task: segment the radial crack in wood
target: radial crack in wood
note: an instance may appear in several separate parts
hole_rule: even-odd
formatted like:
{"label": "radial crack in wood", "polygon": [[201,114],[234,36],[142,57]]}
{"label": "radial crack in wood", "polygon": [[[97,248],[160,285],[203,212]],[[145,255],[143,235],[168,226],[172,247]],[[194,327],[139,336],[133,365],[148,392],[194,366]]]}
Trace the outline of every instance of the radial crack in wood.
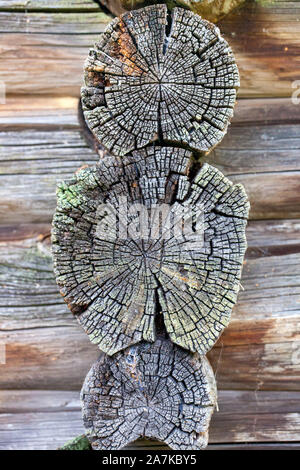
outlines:
{"label": "radial crack in wood", "polygon": [[99,41],[91,51],[85,65],[85,85],[81,93],[85,118],[91,130],[102,144],[114,154],[121,156],[133,150],[139,149],[156,140],[161,144],[171,143],[201,152],[209,151],[222,140],[226,132],[236,99],[236,90],[239,85],[239,76],[232,52],[225,40],[221,38],[218,28],[189,11],[176,7],[170,16],[165,5],[160,4],[125,13],[111,22]]}
{"label": "radial crack in wood", "polygon": [[160,338],[154,344],[144,343],[129,348],[112,357],[104,355],[94,364],[86,378],[81,394],[83,409],[83,418],[88,437],[94,450],[104,450],[119,449],[143,436],[163,441],[173,449],[182,450],[186,449],[197,450],[205,448],[208,441],[208,427],[217,400],[214,374],[208,361],[205,357],[185,351],[167,340]]}
{"label": "radial crack in wood", "polygon": [[232,308],[237,298],[243,258],[246,248],[245,229],[249,205],[242,185],[234,185],[219,171],[205,163],[195,176],[189,171],[190,155],[186,150],[167,147],[150,147],[121,158],[107,157],[101,160],[97,166],[80,170],[71,181],[59,185],[57,208],[53,222],[53,250],[56,279],[65,300],[93,342],[103,351],[110,355],[142,340],[154,342],[157,330],[155,320],[163,315],[164,325],[173,342],[194,352],[206,353],[213,345],[229,321]]}

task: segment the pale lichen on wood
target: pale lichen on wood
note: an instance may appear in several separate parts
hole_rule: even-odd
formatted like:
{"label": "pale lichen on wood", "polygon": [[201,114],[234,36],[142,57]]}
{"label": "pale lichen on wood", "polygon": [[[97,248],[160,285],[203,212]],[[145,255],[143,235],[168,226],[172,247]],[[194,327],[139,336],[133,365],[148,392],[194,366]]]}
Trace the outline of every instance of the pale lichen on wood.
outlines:
{"label": "pale lichen on wood", "polygon": [[189,11],[177,7],[169,15],[166,5],[156,5],[139,10],[126,13],[111,22],[99,41],[91,51],[85,65],[85,86],[82,90],[82,99],[85,118],[91,130],[103,145],[114,154],[123,155],[157,140],[161,146],[167,143],[203,152],[210,150],[221,141],[226,132],[236,99],[236,90],[239,85],[239,76],[232,52],[225,40],[221,38],[218,28]]}
{"label": "pale lichen on wood", "polygon": [[92,367],[86,379],[81,392],[84,424],[93,449],[119,449],[141,437],[146,437],[165,442],[170,448],[180,450],[188,449],[199,450],[207,446],[209,424],[217,400],[215,379],[212,369],[205,357],[187,352],[161,337],[154,344],[144,343],[129,348],[113,357],[102,355]]}

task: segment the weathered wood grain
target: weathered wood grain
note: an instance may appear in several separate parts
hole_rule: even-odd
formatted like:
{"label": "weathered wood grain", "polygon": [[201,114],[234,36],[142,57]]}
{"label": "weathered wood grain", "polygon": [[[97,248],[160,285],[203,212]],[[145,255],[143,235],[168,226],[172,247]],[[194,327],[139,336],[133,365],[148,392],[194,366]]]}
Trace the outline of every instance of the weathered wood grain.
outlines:
{"label": "weathered wood grain", "polygon": [[[234,185],[217,170],[206,164],[194,175],[189,172],[190,153],[184,150],[167,147],[150,147],[120,158],[107,157],[99,161],[99,165],[79,171],[71,181],[61,183],[57,192],[57,208],[53,219],[52,246],[56,279],[64,299],[93,343],[107,354],[111,355],[142,340],[154,342],[157,332],[155,322],[162,314],[165,327],[173,342],[191,351],[205,354],[213,345],[229,322],[231,311],[237,299],[242,264],[246,247],[245,230],[249,205],[244,189],[239,185]],[[135,205],[142,205],[143,214],[134,211]],[[192,218],[198,221],[192,229]],[[137,232],[140,223],[144,228]]]}
{"label": "weathered wood grain", "polygon": [[259,127],[259,125],[290,124],[300,124],[300,105],[294,104],[290,98],[253,98],[251,99],[238,99],[234,111],[234,115],[232,121],[232,125],[228,134],[228,138],[233,127],[238,126],[242,126],[246,124],[251,124]]}
{"label": "weathered wood grain", "polygon": [[[77,411],[81,410],[80,397],[80,391],[65,391],[57,390],[53,391],[45,390],[0,390],[0,415],[7,413],[15,414],[20,413],[56,412],[67,411]],[[292,392],[291,397],[294,396]]]}
{"label": "weathered wood grain", "polygon": [[4,225],[0,225],[0,242],[4,242],[17,241],[29,239],[35,239],[39,237],[41,241],[45,236],[49,238],[50,228],[49,224],[40,224],[26,224]]}
{"label": "weathered wood grain", "polygon": [[[214,413],[211,424],[208,450],[227,449],[256,449],[260,448],[269,449],[273,447],[287,449],[299,448],[300,432],[299,401],[299,392],[282,392],[266,391],[262,392],[226,391],[220,390],[218,398],[219,412]],[[0,417],[0,450],[29,449],[39,450],[54,449],[64,444],[73,437],[84,432],[82,421],[79,398],[79,392],[62,391],[0,391],[1,412]],[[165,445],[156,441],[139,440],[128,446],[128,450],[146,449],[151,450],[168,449]],[[271,444],[276,439],[279,443]],[[245,441],[249,444],[240,444]]]}
{"label": "weathered wood grain", "polygon": [[91,0],[25,0],[0,0],[0,11],[41,11],[48,11],[79,12],[86,13],[92,11],[100,11],[99,5],[95,1]]}
{"label": "weathered wood grain", "polygon": [[228,40],[235,54],[241,77],[241,87],[239,96],[256,97],[290,97],[293,91],[292,84],[295,80],[299,80],[299,75],[297,71],[299,67],[300,33],[300,2],[276,2],[268,1],[259,1],[247,2],[240,8],[231,13],[218,23],[224,37]]}
{"label": "weathered wood grain", "polygon": [[[6,365],[0,365],[1,373],[1,389],[33,389],[78,389],[81,385],[92,362],[96,360],[99,352],[95,346],[91,345],[86,335],[75,326],[24,328],[20,325],[18,330],[1,331],[0,339],[1,343],[6,345]],[[208,356],[216,375],[217,384],[219,389],[224,388],[252,390],[299,390],[300,377],[299,372],[299,355],[300,341],[293,340],[289,342],[265,343],[259,342],[257,334],[253,342],[242,345],[221,346],[215,346]],[[256,328],[254,320],[252,328]],[[299,317],[294,324],[299,323]]]}
{"label": "weathered wood grain", "polygon": [[222,347],[221,343],[210,352],[208,354],[208,358],[216,372],[218,388],[256,390],[299,390],[300,377],[299,368],[299,357],[300,341],[259,344],[257,340],[253,344],[248,342],[247,344],[233,347]]}
{"label": "weathered wood grain", "polygon": [[[107,25],[112,18],[110,15],[99,10],[95,12],[79,13],[43,12],[45,13],[31,12],[18,13],[10,12],[0,12],[0,30],[2,34],[8,33],[7,40],[15,35],[22,35],[24,40],[24,34],[33,35],[34,38],[27,37],[27,41],[24,45],[29,44],[33,46],[31,57],[35,57],[33,55],[36,50],[31,42],[33,38],[38,41],[40,37],[40,47],[46,35],[56,35],[52,38],[48,38],[49,42],[54,46],[63,45],[68,36],[75,35],[73,45],[83,47],[87,42],[81,42],[84,38],[81,39],[80,35],[90,35],[89,39],[96,34],[101,35]],[[11,44],[10,50],[4,50],[4,57],[9,58],[16,50],[15,45]],[[69,42],[65,43],[66,48],[72,46],[72,41],[69,36]],[[82,75],[76,79],[82,80]],[[56,42],[60,36],[60,42]],[[51,53],[48,60],[52,58]]]}
{"label": "weathered wood grain", "polygon": [[[284,124],[267,125],[260,123],[257,125],[250,123],[242,127],[238,126],[231,126],[230,131],[225,137],[221,144],[213,150],[211,154],[202,160],[215,165],[224,173],[234,180],[240,177],[245,178],[250,189],[251,184],[250,176],[264,177],[268,186],[268,175],[272,175],[270,178],[271,182],[277,175],[285,178],[285,172],[298,172],[300,169],[300,124]],[[253,204],[257,203],[258,207],[263,202],[258,194],[252,198]],[[258,190],[261,186],[261,191],[265,191],[264,186],[258,183],[256,189]],[[276,200],[274,194],[274,206]]]}
{"label": "weathered wood grain", "polygon": [[[0,366],[1,380],[6,387],[21,387],[24,378],[24,387],[79,388],[88,369],[98,354],[89,344],[60,300],[52,275],[52,267],[40,237],[38,263],[36,257],[36,244],[30,241],[30,237],[47,232],[47,225],[15,225],[20,221],[32,221],[35,196],[44,202],[40,214],[48,224],[51,217],[50,205],[54,205],[54,185],[48,193],[45,179],[38,187],[39,175],[26,183],[26,175],[19,174],[14,181],[10,179],[7,194],[4,183],[2,195],[6,201],[17,199],[15,217],[3,209],[0,222],[10,220],[13,225],[1,227],[0,234],[3,240],[19,240],[19,246],[3,244],[1,290],[4,296],[0,319],[1,343],[5,342],[8,331],[10,335],[7,347],[9,363]],[[300,79],[297,75],[299,52],[299,2],[272,2],[268,5],[249,2],[246,9],[222,20],[221,29],[234,50],[241,71],[242,89],[239,96],[261,96],[254,100],[239,100],[228,138],[236,126],[251,125],[253,132],[235,135],[241,145],[245,134],[242,156],[228,139],[227,155],[215,154],[222,169],[231,147],[238,162],[228,167],[228,174],[257,173],[256,167],[248,164],[253,159],[264,176],[259,182],[272,178],[274,172],[285,172],[284,178],[275,181],[280,211],[271,202],[272,192],[261,216],[268,217],[268,209],[276,217],[290,217],[285,201],[293,199],[296,208],[300,202],[286,178],[291,168],[294,173],[292,180],[298,178],[296,126],[289,146],[284,130],[290,130],[288,124],[299,124],[300,106],[291,104],[291,81]],[[251,222],[248,228],[249,251],[242,282],[245,291],[240,293],[239,302],[232,314],[232,323],[212,353],[219,387],[259,389],[299,389],[299,221],[270,221]],[[18,93],[13,100],[8,95],[7,106],[0,105],[0,122],[7,130],[49,130],[45,141],[49,141],[52,130],[76,130],[76,100],[81,82],[82,65],[88,49],[98,38],[105,25],[97,25],[97,9],[84,21],[74,13],[84,11],[71,8],[65,16],[22,13],[15,17],[13,28],[20,23],[20,30],[1,34],[0,79],[5,76],[8,91]],[[35,398],[30,391],[32,406],[20,414],[16,426],[9,421],[8,413],[2,416],[6,427],[1,433],[5,448],[16,447],[55,448],[83,430],[79,409],[70,408],[77,414],[76,420],[67,414],[62,418],[52,419],[48,428],[49,409],[41,395]],[[211,449],[242,449],[299,448],[299,443],[271,443],[288,431],[287,440],[296,438],[294,414],[299,411],[299,405],[288,407],[293,401],[292,395],[285,395],[281,405],[274,399],[269,419],[255,419],[255,398],[252,407],[242,402],[235,396],[229,401],[251,414],[235,421],[216,413],[222,421],[218,426],[228,423],[235,429],[226,429],[226,436],[235,433],[237,443],[251,435],[251,439],[269,440],[269,444],[210,444]],[[32,151],[34,171],[49,171],[38,159],[39,138],[36,146],[30,144],[35,138],[25,137],[27,157],[23,162],[20,152],[24,135],[16,133],[8,138],[16,154],[4,164],[6,172],[16,158],[13,172],[31,173],[30,146]],[[54,169],[52,155],[56,158],[58,179],[66,142],[70,142],[70,136],[56,139],[56,150],[50,148],[55,142],[55,135],[43,157]],[[50,10],[52,5],[76,4],[76,0],[41,2],[42,11]],[[159,449],[161,444],[137,442],[136,447]],[[255,137],[261,124],[269,124],[268,130],[264,127],[257,147]],[[10,9],[15,0],[0,0],[2,9]],[[0,13],[0,30],[6,30],[7,16]],[[23,201],[37,185],[37,191],[26,207]],[[285,419],[275,413],[276,408],[290,415]],[[26,96],[24,92],[43,93],[42,97]],[[264,96],[284,96],[288,98],[265,100]],[[82,145],[74,138],[73,152]],[[84,163],[84,151],[80,150],[79,164]],[[36,412],[35,403],[42,403],[41,413]],[[1,403],[7,403],[8,397],[1,396]],[[278,140],[276,129],[277,124],[281,126]],[[95,161],[87,149],[91,164]],[[250,198],[257,198],[254,188]],[[263,202],[264,194],[260,193],[259,200]],[[261,397],[260,392],[255,392],[254,397]],[[61,111],[55,117],[55,108]],[[34,220],[41,222],[36,214]],[[18,107],[19,96],[22,100]]]}
{"label": "weathered wood grain", "polygon": [[212,414],[216,405],[217,393],[214,375],[210,365],[205,356],[184,351],[163,336],[159,336],[153,344],[143,343],[129,348],[112,357],[103,354],[90,370],[84,382],[81,393],[84,426],[93,450],[115,450],[120,449],[140,437],[146,437],[164,442],[171,448],[177,450],[200,450],[206,447],[208,442],[208,430]]}
{"label": "weathered wood grain", "polygon": [[[21,130],[31,127],[31,129],[58,130],[56,129],[64,130],[67,128],[78,128],[78,98],[72,96],[40,95],[13,95],[11,94],[7,96],[5,106],[0,106],[0,122],[2,130]],[[236,129],[236,127],[255,126],[256,132],[263,126],[264,132],[269,125],[271,133],[272,131],[271,126],[277,125],[300,124],[300,106],[293,104],[289,98],[260,98],[256,99],[238,99],[234,109],[234,113],[229,131],[224,140],[230,142],[231,134],[244,131]],[[274,148],[277,144],[276,131],[272,137],[275,140]],[[247,144],[247,139],[242,139],[243,149]],[[251,144],[255,143],[254,134],[251,139]],[[283,144],[287,143],[287,136]],[[288,132],[289,127],[285,126]],[[267,137],[262,140],[267,141]],[[216,150],[220,149],[219,145]]]}
{"label": "weathered wood grain", "polygon": [[[257,219],[274,218],[287,216],[291,218],[300,218],[300,212],[299,200],[300,192],[300,172],[296,171],[276,173],[270,172],[248,175],[243,177],[240,175],[228,175],[234,183],[243,183],[250,200],[252,209],[251,216]],[[280,188],[280,193],[277,189]]]}
{"label": "weathered wood grain", "polygon": [[0,119],[1,131],[8,130],[12,130],[16,131],[23,130],[27,128],[34,129],[41,129],[54,131],[55,130],[78,129],[78,98],[70,96],[36,95],[27,96],[23,95],[7,95],[5,106],[0,106]]}
{"label": "weathered wood grain", "polygon": [[[82,66],[88,50],[96,41],[111,18],[97,11],[83,14],[77,13],[15,13],[15,16],[10,13],[0,12],[1,45],[0,59],[0,80],[6,81],[8,93],[51,93],[78,96],[82,78]],[[262,2],[247,2],[242,8],[229,15],[218,25],[234,51],[241,77],[240,97],[291,97],[293,81],[298,80],[300,37],[300,2],[294,2]],[[62,73],[61,62],[64,66]]]}
{"label": "weathered wood grain", "polygon": [[[8,129],[0,134],[0,218],[2,224],[50,222],[55,208],[55,192],[56,184],[63,179],[71,177],[73,172],[84,164],[94,164],[98,159],[96,153],[88,147],[75,124],[75,110],[70,115],[67,106],[61,118],[56,118],[46,107],[40,117],[37,112],[29,111],[24,125],[20,123],[23,117],[13,116],[14,108],[11,103],[11,111],[2,111],[0,106],[0,122],[8,122]],[[266,118],[269,125],[262,124],[266,120],[261,116],[260,125],[242,120],[248,109],[251,120],[260,115],[259,109],[255,103],[254,109],[249,106],[240,111],[241,121],[236,121],[223,141],[206,160],[231,178],[236,183],[243,183],[251,203],[250,219],[294,218],[300,217],[299,163],[300,141],[299,136],[300,124],[274,124]],[[285,120],[290,108],[286,104]],[[59,119],[65,123],[62,131]],[[269,106],[266,99],[265,110]],[[21,116],[27,112],[20,110]],[[271,110],[266,114],[271,115]]]}
{"label": "weathered wood grain", "polygon": [[121,156],[157,141],[161,145],[183,146],[190,150],[206,152],[220,142],[226,133],[236,99],[236,92],[239,85],[239,74],[232,52],[216,27],[189,11],[181,8],[174,8],[169,14],[166,5],[160,4],[125,13],[111,22],[100,39],[90,51],[85,64],[85,85],[81,90],[83,109],[86,122],[101,144],[114,154]]}
{"label": "weathered wood grain", "polygon": [[[241,282],[244,290],[240,291],[238,303],[233,310],[231,323],[210,355],[217,378],[219,388],[273,389],[299,390],[300,304],[300,292],[299,221],[282,221],[250,222],[247,231],[249,248]],[[59,294],[55,283],[47,239],[37,242],[29,239],[2,243],[0,254],[1,271],[0,278],[1,289],[0,294],[0,343],[6,343],[7,364],[1,366],[0,384],[2,388],[26,388],[79,389],[91,364],[97,357],[98,351],[76,324]],[[29,234],[35,231],[28,226]],[[3,228],[5,234],[8,228]]]}
{"label": "weathered wood grain", "polygon": [[83,165],[95,163],[99,157],[93,150],[89,149],[78,131],[68,130],[53,132],[38,131],[33,133],[25,130],[21,132],[1,133],[0,138],[2,145],[0,150],[1,156],[0,172],[2,181],[0,181],[0,217],[2,223],[29,222],[43,223],[51,221],[56,205],[55,191],[57,183],[64,178],[70,177],[77,168]]}
{"label": "weathered wood grain", "polygon": [[88,50],[99,37],[112,17],[100,11],[87,13],[32,13],[13,13],[0,11],[0,30],[1,34],[0,65],[0,81],[5,82],[6,94],[47,94],[73,96],[79,97],[80,87],[82,83],[82,68]]}

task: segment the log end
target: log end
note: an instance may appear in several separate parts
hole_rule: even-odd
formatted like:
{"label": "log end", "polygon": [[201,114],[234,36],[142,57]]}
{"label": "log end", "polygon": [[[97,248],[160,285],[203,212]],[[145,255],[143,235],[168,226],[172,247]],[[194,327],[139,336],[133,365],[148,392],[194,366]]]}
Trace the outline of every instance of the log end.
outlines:
{"label": "log end", "polygon": [[113,154],[122,156],[156,142],[160,145],[167,145],[179,146],[200,153],[207,153],[219,143],[227,132],[227,128],[233,113],[239,81],[239,73],[231,50],[227,43],[221,36],[218,28],[190,11],[175,7],[169,15],[166,5],[160,4],[125,13],[111,22],[99,41],[90,52],[85,67],[85,84],[81,93],[84,114],[87,124],[98,140]]}
{"label": "log end", "polygon": [[143,343],[125,350],[112,357],[103,355],[92,367],[84,383],[81,394],[84,423],[87,435],[94,450],[107,450],[120,449],[141,437],[158,440],[166,443],[173,450],[199,450],[206,447],[208,440],[208,427],[217,399],[214,374],[206,358],[183,350],[165,339],[159,337],[153,345]]}
{"label": "log end", "polygon": [[231,311],[237,299],[243,259],[246,248],[245,230],[249,206],[245,192],[241,185],[234,185],[216,169],[206,164],[196,173],[190,171],[190,154],[186,150],[167,147],[152,147],[121,158],[105,157],[94,167],[81,169],[70,182],[62,183],[58,190],[58,205],[53,221],[52,241],[56,279],[65,300],[92,341],[103,351],[111,355],[142,340],[154,342],[157,334],[156,321],[160,316],[171,340],[185,349],[205,354],[214,344],[229,322]]}

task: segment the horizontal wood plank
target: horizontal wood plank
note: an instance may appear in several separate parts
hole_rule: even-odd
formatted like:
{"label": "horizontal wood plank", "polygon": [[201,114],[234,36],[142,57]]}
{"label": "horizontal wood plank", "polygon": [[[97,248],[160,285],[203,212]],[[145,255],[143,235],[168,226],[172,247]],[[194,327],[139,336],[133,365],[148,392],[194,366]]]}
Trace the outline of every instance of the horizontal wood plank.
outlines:
{"label": "horizontal wood plank", "polygon": [[[105,25],[111,21],[112,16],[103,12],[99,8],[97,12],[77,13],[65,13],[57,12],[53,13],[49,12],[37,13],[26,12],[22,13],[6,12],[0,12],[0,30],[2,34],[7,33],[3,40],[8,39],[12,34],[16,34],[16,38],[26,35],[35,35],[31,38],[27,38],[25,45],[32,44],[33,49],[35,44],[34,41],[38,41],[36,45],[43,43],[43,39],[47,41],[47,35],[56,35],[56,38],[49,38],[51,46],[63,46],[67,47],[72,45],[72,38],[66,39],[70,35],[77,35],[73,44],[83,48],[87,42],[82,42],[80,36],[85,34],[92,35],[99,34],[104,31]],[[17,50],[11,47],[10,52],[5,56],[12,59],[12,54]],[[61,39],[59,35],[64,35]],[[55,44],[56,40],[60,42]],[[38,36],[42,33],[42,37]]]}
{"label": "horizontal wood plank", "polygon": [[6,94],[46,94],[74,96],[78,97],[83,78],[83,64],[90,48],[111,20],[112,17],[100,11],[85,13],[22,13],[0,12],[0,81],[5,84]]}
{"label": "horizontal wood plank", "polygon": [[[74,437],[84,432],[81,416],[79,397],[79,392],[43,391],[0,391],[0,449],[13,450],[26,449],[55,449]],[[300,440],[300,416],[299,412],[300,392],[254,392],[226,391],[220,390],[218,399],[219,411],[214,413],[210,429],[209,448],[219,449],[218,444],[232,445],[245,442],[249,443],[277,441],[283,443],[289,441],[289,445]],[[162,450],[168,447],[162,443],[146,440],[140,440],[131,444],[126,448],[135,450],[142,449]]]}
{"label": "horizontal wood plank", "polygon": [[[234,309],[231,323],[209,355],[215,370],[219,388],[299,390],[300,338],[300,247],[298,239],[299,221],[250,221],[247,232],[249,247],[246,257],[238,302]],[[48,225],[39,225],[35,228],[24,225],[16,232],[15,241],[2,242],[0,246],[0,325],[0,342],[6,345],[6,364],[1,366],[0,386],[5,388],[70,389],[78,388],[91,364],[99,355],[98,349],[91,344],[67,308],[58,292],[54,279],[47,235]],[[36,234],[40,231],[40,235],[35,239],[30,238],[30,234]],[[9,231],[9,227],[3,227],[3,236]]]}
{"label": "horizontal wood plank", "polygon": [[228,132],[230,132],[233,126],[242,126],[246,124],[253,124],[257,126],[270,124],[300,124],[300,105],[294,104],[290,98],[266,98],[238,99],[234,111],[234,115],[232,121],[232,125]]}
{"label": "horizontal wood plank", "polygon": [[100,9],[98,4],[93,0],[28,0],[0,0],[0,11],[56,11],[72,12],[77,11],[86,12],[95,11]]}
{"label": "horizontal wood plank", "polygon": [[[78,127],[78,98],[70,96],[42,95],[37,94],[31,95],[20,95],[8,94],[5,105],[0,106],[0,119],[1,129],[12,130],[21,130],[30,126],[32,128],[39,128],[43,127],[46,130],[54,130],[61,126],[68,127]],[[234,109],[234,115],[226,138],[227,140],[232,132],[240,132],[235,127],[255,126],[257,130],[261,126],[273,126],[275,123],[281,125],[283,130],[285,124],[291,124],[295,126],[300,123],[300,106],[293,104],[289,98],[259,98],[257,99],[238,99]],[[255,135],[248,133],[249,137],[253,139]],[[245,148],[245,143],[242,144],[243,148]],[[283,142],[285,145],[286,137]]]}
{"label": "horizontal wood plank", "polygon": [[51,130],[63,130],[73,128],[78,129],[78,119],[77,115],[78,103],[78,98],[70,96],[36,95],[27,96],[21,95],[7,95],[5,105],[0,106],[0,120],[1,130],[14,130],[19,131],[28,128]]}
{"label": "horizontal wood plank", "polygon": [[[0,59],[0,80],[5,81],[7,93],[40,93],[47,94],[51,93],[78,96],[82,78],[82,66],[89,49],[104,29],[111,17],[101,12],[87,9],[82,13],[71,12],[63,13],[58,9],[54,14],[49,7],[42,13],[29,11],[20,12],[4,11],[0,12],[1,45]],[[298,79],[300,40],[300,2],[277,3],[271,2],[246,2],[244,6],[228,15],[219,25],[222,33],[229,42],[235,54],[240,71],[241,79],[240,97],[291,97],[293,92],[292,83]]]}
{"label": "horizontal wood plank", "polygon": [[292,83],[300,78],[298,72],[300,60],[299,54],[300,46],[300,2],[278,2],[268,1],[248,1],[240,8],[231,13],[218,23],[220,30],[231,46],[236,56],[241,78],[241,88],[238,96],[249,97],[290,97],[293,91]]}
{"label": "horizontal wood plank", "polygon": [[0,218],[3,223],[13,223],[17,221],[21,223],[35,222],[39,223],[50,222],[52,218],[56,204],[55,192],[57,183],[65,178],[70,178],[74,171],[85,164],[95,164],[99,157],[96,153],[87,146],[78,129],[50,132],[25,130],[21,132],[0,133],[1,148],[0,153]]}
{"label": "horizontal wood plank", "polygon": [[[40,100],[29,109],[27,100],[21,101],[18,105],[16,96],[10,100],[7,110],[0,109],[0,122],[5,129],[0,134],[0,216],[2,224],[50,222],[56,204],[55,197],[56,184],[63,179],[71,177],[74,171],[84,164],[94,164],[98,159],[97,154],[88,147],[80,132],[76,116],[77,112],[76,99],[71,97],[57,98],[45,100],[44,106],[39,112]],[[299,123],[273,123],[260,114],[256,102],[253,107],[249,104],[237,107],[237,116],[227,135],[221,143],[205,160],[220,169],[235,182],[243,183],[251,202],[250,219],[295,218],[300,217],[299,155],[300,149],[300,107],[295,106],[299,116]],[[261,116],[258,124],[243,120],[247,109],[252,117]],[[284,106],[287,115],[289,106],[286,102]],[[265,109],[269,101],[265,100]],[[54,115],[57,105],[57,116]]]}

